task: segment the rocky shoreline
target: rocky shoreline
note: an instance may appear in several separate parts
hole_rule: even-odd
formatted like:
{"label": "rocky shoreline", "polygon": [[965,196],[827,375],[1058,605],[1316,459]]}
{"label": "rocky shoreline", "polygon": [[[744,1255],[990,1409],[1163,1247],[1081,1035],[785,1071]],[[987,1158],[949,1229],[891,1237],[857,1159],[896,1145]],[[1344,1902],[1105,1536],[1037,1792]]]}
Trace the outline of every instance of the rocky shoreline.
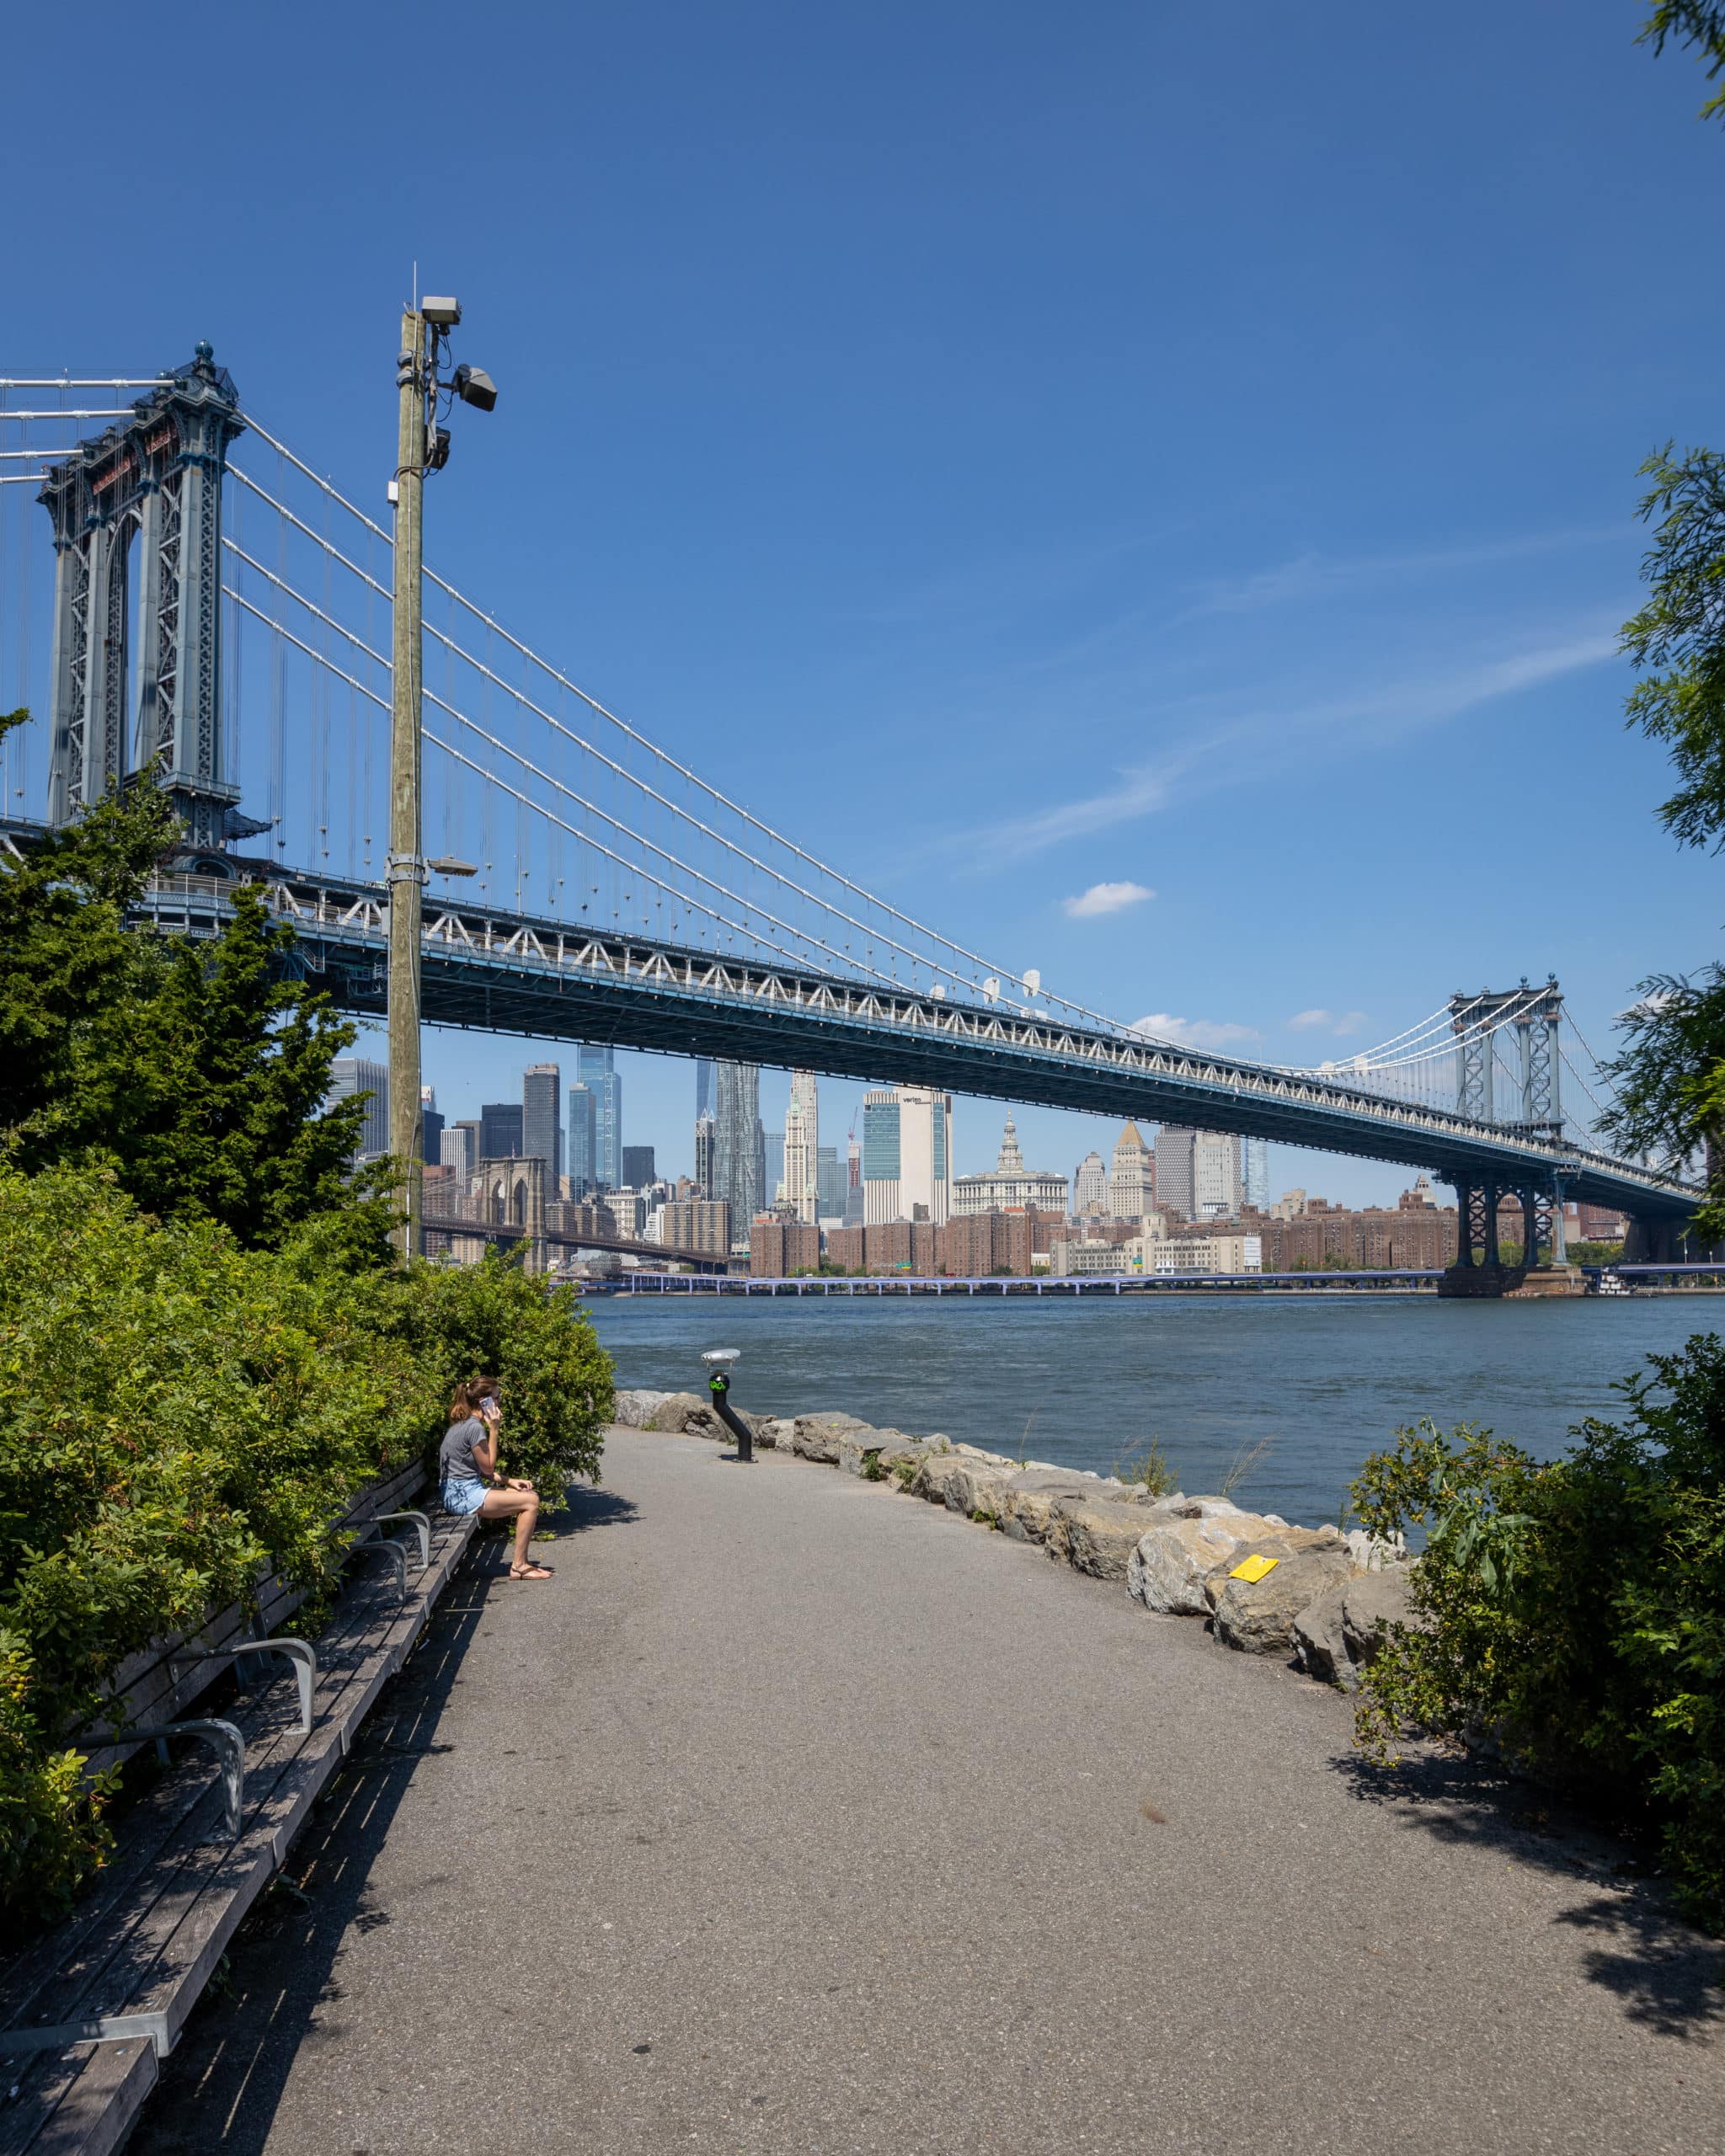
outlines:
{"label": "rocky shoreline", "polygon": [[[1252,1513],[1222,1496],[1156,1495],[1112,1477],[995,1454],[937,1434],[921,1438],[834,1412],[776,1417],[735,1411],[749,1423],[756,1444],[887,1485],[1014,1540],[1041,1546],[1051,1560],[1121,1586],[1149,1613],[1201,1620],[1220,1644],[1239,1652],[1288,1657],[1313,1678],[1352,1691],[1392,1625],[1416,1623],[1408,1595],[1413,1563],[1404,1545],[1333,1526],[1295,1527],[1275,1514]],[[617,1393],[614,1420],[625,1427],[729,1441],[731,1433],[698,1395],[634,1390]]]}

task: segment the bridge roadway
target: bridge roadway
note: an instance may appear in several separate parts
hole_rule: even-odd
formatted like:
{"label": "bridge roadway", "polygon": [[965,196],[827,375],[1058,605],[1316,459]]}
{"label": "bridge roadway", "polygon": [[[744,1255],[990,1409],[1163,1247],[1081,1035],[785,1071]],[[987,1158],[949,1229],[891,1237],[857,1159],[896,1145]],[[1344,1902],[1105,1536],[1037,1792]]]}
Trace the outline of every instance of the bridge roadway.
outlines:
{"label": "bridge roadway", "polygon": [[675,1260],[724,1272],[729,1258],[693,1247],[674,1244],[653,1243],[614,1235],[571,1233],[547,1229],[533,1231],[514,1224],[478,1221],[442,1214],[427,1214],[421,1225],[428,1231],[507,1243],[536,1240],[575,1250],[591,1250],[652,1258],[659,1261]]}
{"label": "bridge roadway", "polygon": [[1660,1886],[1542,1797],[1439,1758],[1396,1780],[1360,1766],[1348,1700],[1281,1665],[1220,1648],[1194,1620],[1148,1617],[1123,1591],[889,1488],[769,1452],[743,1469],[697,1437],[608,1436],[602,1488],[577,1490],[547,1583],[511,1585],[489,1540],[363,1735],[339,1784],[168,2062],[128,2156],[1192,2156],[1226,2148],[1254,2156],[1718,2156],[1725,2101],[1725,2009],[1717,1945],[1674,1922]]}
{"label": "bridge roadway", "polygon": [[[427,1023],[818,1071],[859,1080],[927,1085],[963,1093],[1232,1132],[1423,1168],[1448,1183],[1546,1187],[1560,1177],[1566,1196],[1615,1208],[1643,1220],[1680,1219],[1693,1212],[1701,1193],[1675,1179],[1549,1137],[1383,1097],[1311,1075],[1156,1043],[1128,1033],[1086,1029],[1000,1003],[967,1003],[620,934],[593,932],[559,921],[435,895],[427,899],[422,960],[423,1007]],[[373,1019],[386,1015],[387,900],[384,886],[258,866],[270,911],[295,930],[302,964],[344,1010]],[[141,911],[165,930],[214,934],[227,912],[228,886],[213,878],[167,874],[152,883]]]}

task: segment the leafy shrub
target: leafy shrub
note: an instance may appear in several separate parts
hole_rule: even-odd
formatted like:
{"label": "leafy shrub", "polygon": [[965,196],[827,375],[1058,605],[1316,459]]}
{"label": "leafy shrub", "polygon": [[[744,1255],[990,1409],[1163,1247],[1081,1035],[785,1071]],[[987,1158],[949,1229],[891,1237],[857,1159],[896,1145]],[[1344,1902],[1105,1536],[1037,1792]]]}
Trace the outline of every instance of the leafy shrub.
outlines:
{"label": "leafy shrub", "polygon": [[1691,1914],[1714,1929],[1725,1928],[1725,1342],[1704,1335],[1623,1382],[1625,1422],[1584,1422],[1567,1456],[1549,1465],[1470,1425],[1445,1436],[1429,1422],[1400,1433],[1395,1450],[1372,1457],[1353,1488],[1360,1522],[1376,1534],[1431,1529],[1412,1588],[1414,1610],[1429,1630],[1404,1629],[1392,1638],[1364,1678],[1358,1729],[1367,1750],[1385,1758],[1409,1724],[1446,1735],[1489,1733],[1528,1769],[1577,1785],[1633,1824],[1658,1829],[1671,1873]]}
{"label": "leafy shrub", "polygon": [[276,1255],[242,1250],[226,1231],[206,1222],[158,1225],[142,1217],[105,1172],[61,1167],[29,1178],[0,1166],[0,1900],[24,1911],[64,1897],[100,1856],[104,1790],[83,1788],[76,1734],[101,1705],[103,1684],[129,1654],[163,1633],[195,1628],[208,1611],[251,1594],[266,1561],[296,1585],[316,1591],[331,1579],[342,1542],[332,1522],[358,1487],[414,1456],[437,1413],[438,1390],[403,1343],[371,1329],[342,1278],[307,1275]]}
{"label": "leafy shrub", "polygon": [[534,1481],[548,1508],[561,1504],[569,1481],[580,1474],[599,1481],[603,1428],[613,1408],[613,1370],[570,1286],[529,1276],[515,1257],[491,1253],[476,1267],[416,1266],[408,1273],[372,1273],[355,1283],[355,1306],[364,1322],[408,1353],[439,1396],[426,1439],[434,1445],[447,1427],[446,1406],[457,1381],[475,1373],[495,1375],[502,1385],[504,1411],[499,1465],[505,1473]]}

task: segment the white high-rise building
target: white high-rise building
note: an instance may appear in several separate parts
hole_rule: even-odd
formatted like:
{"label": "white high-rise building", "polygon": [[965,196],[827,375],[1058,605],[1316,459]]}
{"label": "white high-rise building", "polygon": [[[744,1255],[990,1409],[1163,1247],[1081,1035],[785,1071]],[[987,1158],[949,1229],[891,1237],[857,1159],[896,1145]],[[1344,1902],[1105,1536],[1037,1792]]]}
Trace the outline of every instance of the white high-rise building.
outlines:
{"label": "white high-rise building", "polygon": [[1194,1219],[1230,1218],[1238,1214],[1242,1195],[1241,1139],[1235,1134],[1201,1131],[1194,1134],[1193,1153]]}
{"label": "white high-rise building", "polygon": [[1100,1154],[1093,1150],[1082,1159],[1075,1171],[1073,1181],[1072,1209],[1075,1216],[1103,1215],[1108,1209],[1108,1182],[1106,1167]]}
{"label": "white high-rise building", "polygon": [[818,1142],[818,1096],[814,1074],[808,1071],[793,1071],[783,1140],[782,1197],[794,1209],[798,1221],[814,1223],[818,1218],[819,1146]]}
{"label": "white high-rise building", "polygon": [[864,1097],[862,1163],[865,1224],[871,1225],[918,1219],[944,1225],[952,1211],[952,1106],[950,1094],[921,1086],[871,1089]]}
{"label": "white high-rise building", "polygon": [[1108,1209],[1113,1219],[1140,1219],[1155,1207],[1155,1161],[1150,1147],[1145,1144],[1135,1122],[1127,1121],[1114,1150],[1112,1172],[1108,1179]]}

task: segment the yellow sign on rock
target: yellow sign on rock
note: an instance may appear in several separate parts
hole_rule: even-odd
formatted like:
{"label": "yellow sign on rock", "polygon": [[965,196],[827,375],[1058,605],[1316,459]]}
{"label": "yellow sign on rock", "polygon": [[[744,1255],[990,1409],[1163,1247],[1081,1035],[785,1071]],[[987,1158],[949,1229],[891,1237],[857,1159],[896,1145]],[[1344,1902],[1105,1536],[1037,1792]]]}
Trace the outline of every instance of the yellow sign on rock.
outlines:
{"label": "yellow sign on rock", "polygon": [[1247,1557],[1230,1572],[1229,1577],[1254,1583],[1263,1578],[1280,1561],[1277,1557],[1255,1554]]}

